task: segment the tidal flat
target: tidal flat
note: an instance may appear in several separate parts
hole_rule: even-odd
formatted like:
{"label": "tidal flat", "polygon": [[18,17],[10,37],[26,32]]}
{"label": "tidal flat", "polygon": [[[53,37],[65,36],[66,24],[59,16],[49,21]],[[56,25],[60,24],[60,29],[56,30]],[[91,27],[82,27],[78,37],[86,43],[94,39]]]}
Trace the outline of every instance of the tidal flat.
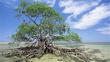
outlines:
{"label": "tidal flat", "polygon": [[[84,44],[81,46],[79,47],[88,48],[95,49],[99,49],[104,56],[106,58],[107,62],[110,62],[110,45],[109,44],[105,45],[107,44]],[[56,55],[49,54],[44,55],[42,58],[39,59],[35,58],[31,59],[31,61],[36,62],[63,62],[63,58],[55,56]],[[7,43],[0,43],[0,62],[13,62],[13,59],[11,58],[7,58],[2,56],[2,52],[3,54],[5,50],[6,52],[8,48],[9,50],[9,45],[8,47]],[[64,46],[71,47],[71,48],[76,46],[74,45],[70,44],[72,45],[66,44],[62,45]],[[60,44],[60,46],[61,46],[61,45]]]}

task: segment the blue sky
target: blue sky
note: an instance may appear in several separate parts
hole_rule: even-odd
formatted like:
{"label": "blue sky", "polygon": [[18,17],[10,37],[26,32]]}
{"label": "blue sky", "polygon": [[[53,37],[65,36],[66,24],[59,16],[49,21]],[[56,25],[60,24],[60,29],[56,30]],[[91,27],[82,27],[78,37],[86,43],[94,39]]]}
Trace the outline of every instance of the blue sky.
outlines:
{"label": "blue sky", "polygon": [[[52,7],[60,14],[64,17],[67,24],[69,24],[70,27],[72,31],[78,33],[80,36],[83,42],[110,42],[110,0],[29,0],[32,1],[36,1],[34,2],[38,1],[45,2],[47,4],[51,7]],[[15,8],[17,8],[19,1],[20,0],[0,0],[0,41],[10,41],[11,39],[11,35],[17,32],[16,31],[16,30],[20,23],[22,22],[21,19],[19,19],[15,17],[16,13]]]}

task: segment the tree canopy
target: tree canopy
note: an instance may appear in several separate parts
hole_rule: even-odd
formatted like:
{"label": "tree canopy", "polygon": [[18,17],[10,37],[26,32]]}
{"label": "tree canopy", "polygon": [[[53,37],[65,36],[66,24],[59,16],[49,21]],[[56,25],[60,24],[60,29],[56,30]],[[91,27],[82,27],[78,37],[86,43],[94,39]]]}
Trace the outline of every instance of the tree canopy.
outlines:
{"label": "tree canopy", "polygon": [[21,0],[21,4],[19,6],[16,10],[18,14],[16,15],[22,18],[23,17],[25,18],[23,23],[19,26],[17,32],[11,37],[13,37],[15,41],[24,42],[36,42],[34,43],[41,42],[51,42],[55,40],[59,40],[70,41],[68,40],[75,41],[80,41],[80,37],[75,33],[70,33],[70,29],[68,25],[65,22],[65,21],[61,15],[56,11],[54,9],[43,3],[35,2],[37,3],[30,3],[26,2],[23,0]]}

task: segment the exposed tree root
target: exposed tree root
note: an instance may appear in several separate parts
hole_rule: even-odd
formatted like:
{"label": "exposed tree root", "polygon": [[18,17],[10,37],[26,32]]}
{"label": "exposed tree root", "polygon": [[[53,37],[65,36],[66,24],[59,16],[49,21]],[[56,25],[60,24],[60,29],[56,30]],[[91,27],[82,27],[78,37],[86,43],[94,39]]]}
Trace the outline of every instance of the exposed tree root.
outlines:
{"label": "exposed tree root", "polygon": [[[84,51],[84,50],[77,48],[67,49],[69,48],[61,48],[52,46],[44,47],[46,48],[37,47],[31,46],[33,47],[25,47],[13,49],[12,51],[4,55],[7,57],[11,57],[16,56],[20,58],[20,57],[24,56],[25,58],[23,59],[27,59],[36,58],[34,57],[40,58],[45,54],[52,53],[50,54],[55,54],[57,56],[62,56],[60,57],[64,58],[64,61],[67,62],[72,62],[72,60],[78,62],[91,62],[89,61],[94,59],[91,59],[90,54],[89,54],[85,52]],[[66,61],[65,59],[66,58]]]}

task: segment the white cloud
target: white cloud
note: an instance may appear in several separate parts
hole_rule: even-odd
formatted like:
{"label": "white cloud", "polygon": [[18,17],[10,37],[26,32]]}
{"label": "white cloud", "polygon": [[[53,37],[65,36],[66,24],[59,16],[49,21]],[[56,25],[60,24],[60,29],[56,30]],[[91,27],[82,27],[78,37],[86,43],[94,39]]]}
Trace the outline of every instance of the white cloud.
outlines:
{"label": "white cloud", "polygon": [[75,24],[71,27],[78,29],[86,29],[91,27],[95,25],[101,21],[101,20],[110,16],[110,7],[109,9],[110,5],[106,6],[104,5],[100,5],[102,6],[95,7],[97,8],[93,10],[86,14],[81,18],[79,22],[73,23]]}
{"label": "white cloud", "polygon": [[[100,22],[101,20],[110,16],[110,7],[109,9],[110,5],[102,5],[104,4],[99,5],[101,1],[102,0],[88,0],[90,1],[86,0],[59,0],[59,6],[64,8],[62,12],[66,14],[72,14],[68,16],[66,22],[69,23],[71,28],[78,29],[86,29],[94,26]],[[87,13],[83,14],[81,18],[80,18],[77,16],[81,14],[85,12]],[[90,11],[91,8],[95,8],[94,9]],[[89,11],[89,12],[86,11],[90,10]],[[75,20],[75,22],[71,22],[74,21]]]}
{"label": "white cloud", "polygon": [[110,35],[110,25],[108,25],[108,26],[96,29],[98,30],[95,30],[102,34],[109,35]]}
{"label": "white cloud", "polygon": [[[4,4],[4,6],[10,8],[14,9],[18,7],[17,6],[19,0],[0,0],[0,3]],[[33,0],[31,1],[38,2],[36,1],[41,2],[43,2],[47,4],[51,7],[54,7],[56,0]],[[29,1],[30,0],[28,0],[28,1]]]}
{"label": "white cloud", "polygon": [[98,5],[100,1],[101,0],[91,0],[88,2],[87,3],[88,0],[83,0],[85,1],[81,0],[59,0],[59,6],[64,8],[63,13],[68,13],[76,15],[78,15],[83,12],[89,9],[94,6]]}
{"label": "white cloud", "polygon": [[50,6],[50,7],[54,7],[56,0],[34,0],[32,1],[39,2],[43,2]]}
{"label": "white cloud", "polygon": [[17,0],[0,0],[0,3],[4,4],[4,6],[10,8],[14,8],[14,10],[17,6],[16,2],[17,4]]}
{"label": "white cloud", "polygon": [[46,0],[46,2],[49,6],[54,7],[56,0]]}

